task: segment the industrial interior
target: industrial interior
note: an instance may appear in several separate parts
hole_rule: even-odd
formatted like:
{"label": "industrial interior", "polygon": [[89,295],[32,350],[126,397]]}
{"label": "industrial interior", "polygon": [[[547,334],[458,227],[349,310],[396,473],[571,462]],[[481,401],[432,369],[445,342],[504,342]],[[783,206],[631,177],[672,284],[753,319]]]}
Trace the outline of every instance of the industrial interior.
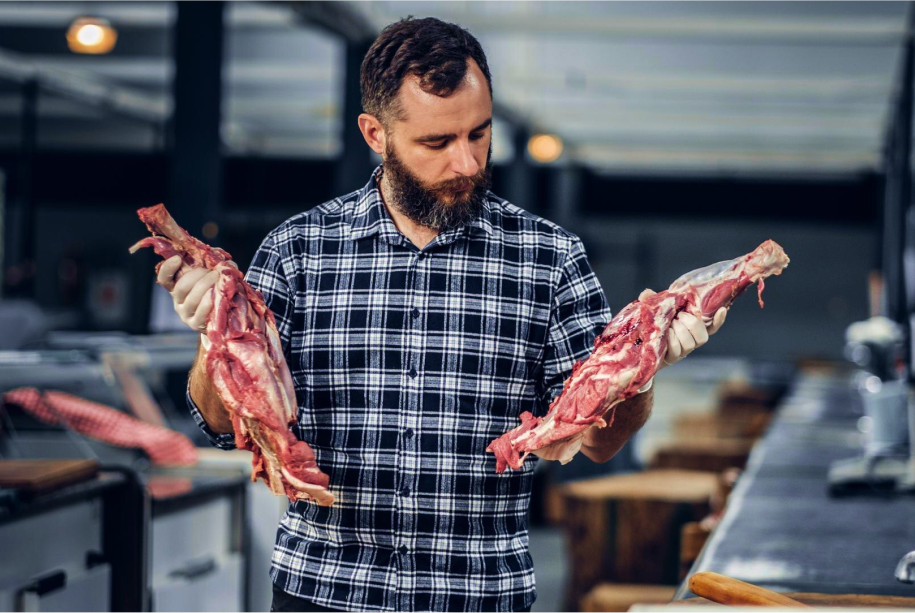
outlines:
{"label": "industrial interior", "polygon": [[[914,11],[910,2],[536,2],[522,1],[0,2],[0,611],[532,610],[585,611],[666,610],[696,605],[915,609],[915,208],[913,204]],[[420,247],[385,197],[390,157],[370,148],[360,76],[384,28],[411,16],[459,25],[479,41],[491,72],[491,159],[492,224],[446,231]],[[248,413],[265,380],[234,374],[246,357],[227,340],[238,321],[212,316],[192,327],[177,306],[181,275],[196,266],[212,270],[214,313],[241,313],[286,407],[265,401],[265,409],[291,418],[266,438]],[[579,244],[594,275],[577,280],[605,299],[610,315],[574,347],[555,330],[567,267],[541,274],[545,244]],[[378,195],[381,232],[331,260],[313,254],[338,245],[330,213],[356,204],[343,196],[365,188]],[[357,331],[355,296],[373,308],[403,299],[401,346],[367,318]],[[187,233],[216,250],[204,248],[208,264],[137,212],[161,203]],[[305,251],[282,264],[295,278],[265,274],[266,245],[291,227]],[[517,235],[521,246],[501,259],[465,265],[447,256]],[[549,330],[541,355],[519,336],[540,323],[538,295],[521,281],[543,274],[549,296],[542,317]],[[384,265],[418,254],[414,268],[444,271],[398,289]],[[454,348],[482,363],[472,381],[429,364]],[[627,411],[650,410],[622,447],[594,461],[593,446],[627,427]],[[494,355],[523,358],[530,386],[507,382]],[[194,376],[229,418],[228,435],[208,418]],[[399,521],[432,516],[436,528],[380,526],[385,503]],[[304,486],[282,446],[316,457]],[[371,365],[419,358],[393,383]],[[157,265],[177,253],[182,267],[168,285]],[[276,284],[295,286],[295,305],[283,312]],[[480,329],[432,330],[461,314]],[[771,249],[764,273],[751,268],[756,247]],[[564,361],[548,384],[539,370],[561,353]],[[498,542],[482,535],[488,525],[516,531]],[[246,277],[272,311],[260,312],[241,277]],[[517,337],[507,339],[507,314],[519,311]],[[457,104],[464,80],[455,94],[435,94],[434,104]],[[402,389],[401,410],[388,406],[387,389]],[[520,414],[536,388],[535,422]],[[331,295],[326,283],[372,291]],[[353,432],[381,448],[349,448]],[[360,413],[348,405],[355,389],[367,403]],[[364,489],[390,473],[399,485]],[[547,442],[570,456],[543,458]],[[518,520],[502,509],[518,494]],[[527,229],[512,234],[507,215]],[[563,326],[585,326],[574,312]]]}

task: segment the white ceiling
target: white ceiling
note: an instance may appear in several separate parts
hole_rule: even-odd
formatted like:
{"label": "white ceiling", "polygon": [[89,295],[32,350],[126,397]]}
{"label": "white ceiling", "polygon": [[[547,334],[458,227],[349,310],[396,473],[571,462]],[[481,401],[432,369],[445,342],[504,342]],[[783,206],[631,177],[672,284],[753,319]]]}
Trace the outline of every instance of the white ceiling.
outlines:
{"label": "white ceiling", "polygon": [[[567,141],[568,157],[605,172],[735,174],[760,173],[849,174],[878,168],[888,106],[891,101],[908,2],[357,2],[349,4],[378,28],[404,16],[436,16],[462,24],[479,38],[489,58],[497,100],[540,129],[556,132]],[[282,3],[237,3],[229,4],[224,135],[230,150],[271,155],[334,156],[340,148],[343,44],[332,35],[300,24],[292,8]],[[7,57],[35,67],[113,84],[151,99],[165,116],[170,110],[168,87],[173,67],[162,44],[144,53],[91,57],[31,50]],[[3,26],[63,30],[73,17],[87,12],[104,15],[128,34],[144,27],[165,35],[177,12],[171,3],[0,2],[0,50]],[[60,99],[41,104],[44,146],[151,146],[150,130],[141,124],[121,121],[117,130],[106,130],[104,113]],[[19,104],[15,91],[0,91],[0,121],[13,119]],[[496,124],[496,155],[503,159],[512,155],[508,126]]]}

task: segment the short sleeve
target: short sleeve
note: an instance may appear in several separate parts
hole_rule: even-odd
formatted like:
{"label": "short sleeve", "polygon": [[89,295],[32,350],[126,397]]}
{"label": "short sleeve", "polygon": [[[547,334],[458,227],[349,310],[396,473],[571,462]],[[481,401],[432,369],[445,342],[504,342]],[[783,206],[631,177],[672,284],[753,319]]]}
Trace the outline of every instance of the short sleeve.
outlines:
{"label": "short sleeve", "polygon": [[586,359],[592,351],[594,341],[611,319],[611,313],[601,286],[589,263],[582,242],[578,237],[574,237],[571,247],[558,273],[558,280],[551,309],[548,336],[543,362],[544,380],[540,406],[541,416],[546,414],[549,404],[562,390],[565,381],[570,375],[576,361]]}
{"label": "short sleeve", "polygon": [[201,412],[191,397],[188,382],[188,388],[186,392],[186,402],[190,412],[195,422],[205,435],[211,444],[218,449],[227,450],[231,450],[236,449],[234,434],[230,433],[217,433],[210,428],[206,422]]}

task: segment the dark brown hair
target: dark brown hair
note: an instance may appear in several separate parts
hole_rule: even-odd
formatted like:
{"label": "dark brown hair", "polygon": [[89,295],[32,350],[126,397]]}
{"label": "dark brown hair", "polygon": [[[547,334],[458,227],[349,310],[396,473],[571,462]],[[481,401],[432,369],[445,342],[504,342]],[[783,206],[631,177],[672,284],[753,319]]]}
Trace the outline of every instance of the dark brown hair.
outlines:
{"label": "dark brown hair", "polygon": [[484,75],[492,96],[491,76],[485,54],[477,39],[460,26],[432,18],[415,19],[411,16],[387,26],[371,46],[361,65],[361,89],[363,110],[384,122],[397,115],[396,97],[405,77],[412,75],[418,76],[420,86],[425,92],[444,97],[451,96],[466,75],[468,59],[473,59]]}

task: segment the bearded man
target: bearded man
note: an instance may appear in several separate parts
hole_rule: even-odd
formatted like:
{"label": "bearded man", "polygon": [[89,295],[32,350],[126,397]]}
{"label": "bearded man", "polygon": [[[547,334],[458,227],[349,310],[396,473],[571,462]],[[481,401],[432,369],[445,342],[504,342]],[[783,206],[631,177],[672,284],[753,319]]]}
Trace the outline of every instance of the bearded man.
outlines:
{"label": "bearded man", "polygon": [[[495,457],[484,450],[491,441],[516,425],[523,410],[543,415],[577,360],[585,358],[612,314],[577,236],[490,193],[492,118],[492,84],[486,56],[477,40],[463,28],[434,19],[408,19],[386,27],[368,52],[360,70],[364,113],[357,118],[364,139],[384,159],[363,188],[289,219],[265,238],[246,274],[248,282],[260,290],[275,317],[300,407],[293,433],[312,447],[338,501],[330,508],[303,501],[290,504],[279,527],[271,571],[274,588],[273,610],[486,611],[528,611],[536,595],[526,522],[536,457],[519,470],[497,475]],[[610,459],[647,419],[653,402],[649,384],[640,394],[618,406],[613,427],[588,431],[580,451],[597,463]],[[173,280],[180,259],[164,263],[158,279],[171,293],[180,317],[198,331],[212,308],[211,288],[217,274],[198,269]],[[216,447],[233,448],[232,424],[198,359],[189,376],[188,407]],[[685,313],[675,324],[666,361],[673,362],[708,340],[708,330]]]}

